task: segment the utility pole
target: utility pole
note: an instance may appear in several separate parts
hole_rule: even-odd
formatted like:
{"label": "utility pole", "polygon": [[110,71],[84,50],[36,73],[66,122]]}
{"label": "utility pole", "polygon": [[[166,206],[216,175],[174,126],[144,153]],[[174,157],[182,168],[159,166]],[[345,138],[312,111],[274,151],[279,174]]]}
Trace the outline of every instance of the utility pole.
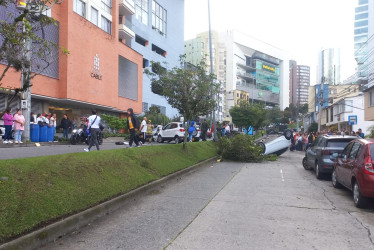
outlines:
{"label": "utility pole", "polygon": [[[209,42],[210,60],[210,73],[213,74],[214,74],[213,63],[212,46],[212,42],[211,27],[210,9],[210,0],[208,0],[208,9],[209,27]],[[215,115],[216,111],[216,103],[215,103],[213,113],[213,135],[214,135],[213,139],[214,141],[218,140],[218,138],[216,134],[216,119]],[[213,100],[215,101],[216,99],[216,97],[214,93],[213,95]]]}
{"label": "utility pole", "polygon": [[320,96],[319,107],[318,114],[319,112],[318,127],[318,131],[321,132],[321,125],[322,113],[323,97],[323,89],[325,78],[326,77],[322,77],[321,79],[320,90]]}

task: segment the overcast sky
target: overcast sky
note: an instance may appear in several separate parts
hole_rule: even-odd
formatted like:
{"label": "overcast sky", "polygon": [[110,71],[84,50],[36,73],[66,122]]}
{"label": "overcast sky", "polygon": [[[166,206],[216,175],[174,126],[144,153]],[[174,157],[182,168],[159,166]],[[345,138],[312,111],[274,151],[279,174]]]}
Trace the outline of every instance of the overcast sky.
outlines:
{"label": "overcast sky", "polygon": [[[341,79],[344,80],[355,72],[355,65],[353,46],[354,9],[359,0],[210,0],[212,29],[219,31],[234,29],[254,37],[288,52],[292,59],[296,60],[298,64],[303,64],[311,67],[311,85],[315,85],[318,53],[323,48],[335,47],[341,49],[341,62],[342,66]],[[200,32],[208,31],[208,0],[185,0],[185,40],[193,38]]]}

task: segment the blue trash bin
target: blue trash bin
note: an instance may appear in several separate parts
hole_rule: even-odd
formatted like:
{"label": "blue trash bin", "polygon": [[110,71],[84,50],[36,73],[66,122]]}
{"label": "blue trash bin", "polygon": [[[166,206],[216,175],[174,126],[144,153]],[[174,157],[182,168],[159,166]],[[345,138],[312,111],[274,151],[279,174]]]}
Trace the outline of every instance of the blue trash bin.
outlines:
{"label": "blue trash bin", "polygon": [[37,124],[30,124],[30,140],[33,142],[39,142],[39,125]]}
{"label": "blue trash bin", "polygon": [[45,125],[41,127],[40,126],[39,133],[39,141],[42,142],[47,142],[48,137],[47,136],[48,127]]}
{"label": "blue trash bin", "polygon": [[48,127],[47,130],[47,141],[49,142],[53,142],[54,140],[54,131],[55,129],[53,125],[52,127]]}

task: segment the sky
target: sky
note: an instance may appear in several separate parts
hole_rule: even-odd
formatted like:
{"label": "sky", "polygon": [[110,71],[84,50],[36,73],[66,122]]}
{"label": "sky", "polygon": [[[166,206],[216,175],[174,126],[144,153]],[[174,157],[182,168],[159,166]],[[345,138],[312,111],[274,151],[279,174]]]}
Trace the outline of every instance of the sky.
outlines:
{"label": "sky", "polygon": [[[355,73],[356,64],[354,58],[353,42],[354,36],[354,10],[359,0],[210,0],[211,22],[212,29],[220,32],[234,29],[268,43],[289,53],[291,59],[296,60],[298,64],[311,66],[311,85],[316,84],[318,53],[324,48],[341,48],[341,79],[343,80]],[[208,31],[208,0],[185,0],[185,40],[195,38],[197,33]]]}

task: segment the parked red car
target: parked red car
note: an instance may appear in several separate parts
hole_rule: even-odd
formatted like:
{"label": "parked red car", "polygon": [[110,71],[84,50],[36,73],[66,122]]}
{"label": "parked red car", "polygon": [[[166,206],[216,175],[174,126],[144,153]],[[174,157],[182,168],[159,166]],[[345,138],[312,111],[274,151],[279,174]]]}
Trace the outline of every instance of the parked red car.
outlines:
{"label": "parked red car", "polygon": [[350,142],[339,155],[336,153],[331,156],[331,160],[335,160],[332,176],[332,183],[335,188],[339,188],[340,186],[344,186],[351,190],[352,190],[354,203],[359,208],[365,207],[367,203],[367,198],[374,198],[374,139],[367,140],[365,139],[358,139]]}

